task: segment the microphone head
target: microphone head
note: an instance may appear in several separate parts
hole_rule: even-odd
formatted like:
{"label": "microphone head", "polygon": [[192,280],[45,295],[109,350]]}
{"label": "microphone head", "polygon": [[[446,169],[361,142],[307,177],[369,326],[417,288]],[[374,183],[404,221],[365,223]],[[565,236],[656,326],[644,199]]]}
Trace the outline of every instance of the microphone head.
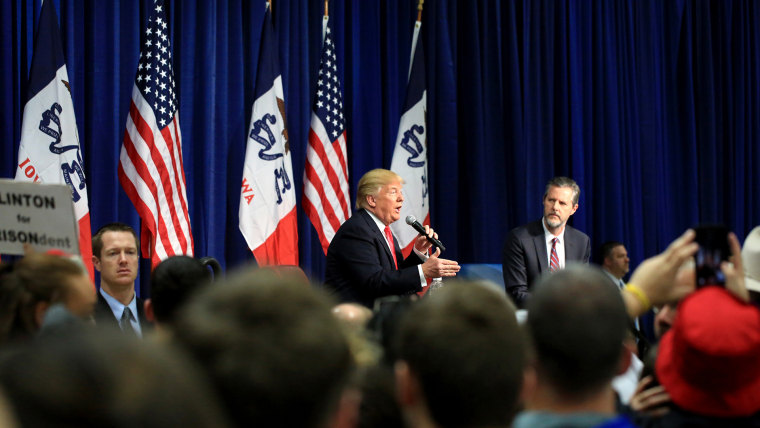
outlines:
{"label": "microphone head", "polygon": [[410,215],[406,217],[406,220],[405,220],[408,225],[412,225],[417,221],[416,218],[412,215]]}

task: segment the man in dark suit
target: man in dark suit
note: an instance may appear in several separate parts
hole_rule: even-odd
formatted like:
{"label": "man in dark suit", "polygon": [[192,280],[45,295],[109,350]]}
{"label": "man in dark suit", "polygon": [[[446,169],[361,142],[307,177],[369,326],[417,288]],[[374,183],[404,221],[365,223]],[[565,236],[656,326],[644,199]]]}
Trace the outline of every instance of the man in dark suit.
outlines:
{"label": "man in dark suit", "polygon": [[567,220],[577,211],[580,192],[579,187],[575,181],[566,177],[555,177],[547,183],[543,201],[543,218],[511,230],[503,248],[503,273],[506,290],[520,308],[524,307],[533,283],[542,273],[556,271],[565,267],[566,263],[573,262],[589,263],[590,254],[590,241],[587,235],[567,225]]}
{"label": "man in dark suit", "polygon": [[95,308],[95,320],[98,325],[117,327],[128,333],[133,333],[141,337],[148,327],[148,323],[144,315],[143,300],[136,297],[135,288],[135,281],[137,277],[139,256],[137,246],[137,236],[135,231],[128,225],[121,223],[110,223],[99,229],[92,239],[93,255],[93,265],[100,273],[101,279],[97,302]]}
{"label": "man in dark suit", "polygon": [[[426,278],[455,276],[460,268],[457,262],[438,258],[440,249],[430,256],[425,255],[432,246],[423,235],[419,235],[414,246],[414,253],[404,259],[398,241],[394,239],[389,226],[400,218],[401,207],[404,200],[401,177],[389,170],[376,169],[366,173],[358,183],[356,207],[358,211],[341,226],[331,241],[327,254],[325,283],[327,288],[339,296],[342,302],[357,302],[371,308],[376,297],[410,294],[421,291]],[[433,230],[425,226],[428,237],[438,237]]]}

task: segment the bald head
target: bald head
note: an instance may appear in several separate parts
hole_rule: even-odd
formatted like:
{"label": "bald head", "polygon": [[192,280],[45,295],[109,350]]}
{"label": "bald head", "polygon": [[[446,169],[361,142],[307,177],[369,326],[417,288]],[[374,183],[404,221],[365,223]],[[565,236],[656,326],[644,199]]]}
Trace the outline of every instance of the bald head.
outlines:
{"label": "bald head", "polygon": [[342,303],[333,307],[332,314],[342,323],[347,326],[352,330],[359,330],[365,327],[372,316],[372,311],[366,307],[362,305],[354,303]]}

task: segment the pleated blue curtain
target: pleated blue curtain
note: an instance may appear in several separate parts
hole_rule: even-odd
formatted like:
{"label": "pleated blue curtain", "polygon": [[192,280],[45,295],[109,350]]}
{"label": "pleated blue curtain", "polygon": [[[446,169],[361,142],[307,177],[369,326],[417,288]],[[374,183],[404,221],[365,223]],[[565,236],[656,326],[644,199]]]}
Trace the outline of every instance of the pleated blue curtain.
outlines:
{"label": "pleated blue curtain", "polygon": [[[611,238],[626,243],[634,264],[661,249],[687,227],[700,222],[724,222],[741,237],[760,222],[758,191],[760,156],[760,7],[755,1],[514,1],[482,0],[471,2],[441,0],[424,4],[422,35],[427,61],[431,221],[449,249],[444,256],[464,262],[499,262],[506,231],[541,215],[541,197],[546,180],[556,175],[570,175],[582,186],[580,206],[571,223],[591,236],[594,247]],[[239,190],[265,1],[231,0],[166,0],[172,40],[190,211],[197,255],[217,257],[227,268],[254,262],[238,230]],[[152,1],[49,0],[55,3],[59,17],[87,175],[93,230],[115,219],[140,227],[137,214],[118,183],[116,169],[139,52],[140,32]],[[351,193],[361,175],[369,169],[389,166],[404,97],[416,0],[363,1],[331,0],[330,10],[345,101]],[[299,210],[299,242],[302,268],[321,280],[325,259],[314,231],[300,209],[303,165],[320,47],[323,0],[274,0],[274,8]],[[0,1],[0,81],[5,94],[0,99],[0,177],[14,177],[26,84],[39,5],[37,0]]]}

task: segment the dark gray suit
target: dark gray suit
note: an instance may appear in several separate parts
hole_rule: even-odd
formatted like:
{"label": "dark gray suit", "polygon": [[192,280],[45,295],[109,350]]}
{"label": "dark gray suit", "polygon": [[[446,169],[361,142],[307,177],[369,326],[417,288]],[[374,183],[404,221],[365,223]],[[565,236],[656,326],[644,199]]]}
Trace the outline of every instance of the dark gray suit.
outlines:
{"label": "dark gray suit", "polygon": [[412,294],[422,290],[418,267],[423,262],[414,252],[404,260],[398,242],[394,239],[394,245],[399,269],[395,268],[392,255],[387,240],[367,211],[360,209],[340,227],[330,244],[327,253],[325,284],[326,288],[339,296],[341,302],[357,302],[371,308],[375,299],[382,296]]}
{"label": "dark gray suit", "polygon": [[[542,224],[542,219],[516,228],[510,231],[503,249],[503,274],[506,291],[520,308],[524,307],[526,300],[530,295],[530,290],[534,281],[543,273],[549,271],[545,234]],[[590,256],[590,241],[588,236],[578,230],[566,225],[564,235],[565,261],[588,263]]]}
{"label": "dark gray suit", "polygon": [[[119,321],[113,313],[108,303],[98,289],[97,294],[97,299],[94,311],[95,324],[101,327],[114,328],[120,329]],[[151,323],[145,318],[144,309],[144,301],[136,296],[137,317],[143,334],[151,328]]]}

